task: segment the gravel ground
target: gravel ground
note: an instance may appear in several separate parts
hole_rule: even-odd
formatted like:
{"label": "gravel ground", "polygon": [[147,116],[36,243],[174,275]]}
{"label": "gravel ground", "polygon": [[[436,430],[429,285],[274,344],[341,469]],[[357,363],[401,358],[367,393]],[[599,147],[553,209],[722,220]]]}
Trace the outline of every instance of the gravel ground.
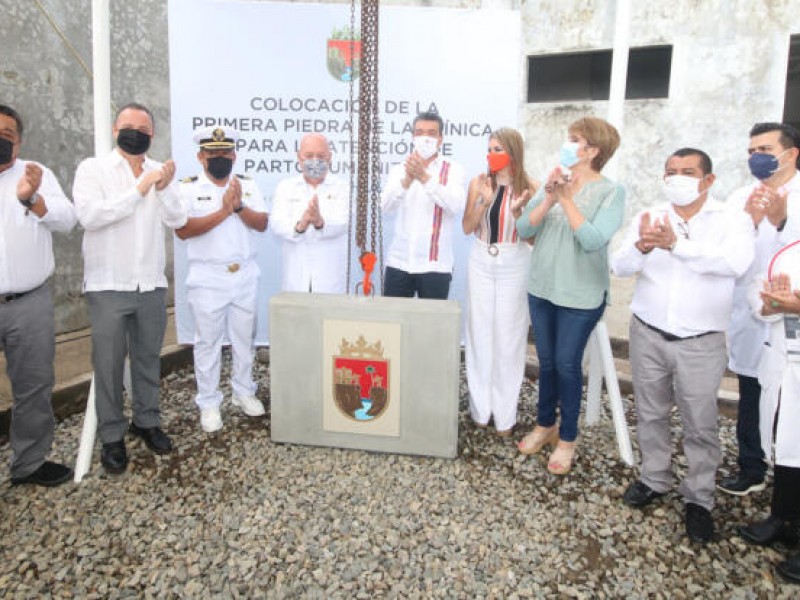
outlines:
{"label": "gravel ground", "polygon": [[[582,433],[577,467],[562,479],[546,473],[545,456],[522,457],[514,445],[531,425],[535,385],[524,385],[520,426],[512,441],[471,426],[463,382],[458,460],[447,460],[273,444],[269,435],[269,418],[251,419],[224,405],[225,428],[212,437],[199,429],[191,369],[171,374],[163,383],[164,422],[178,448],[171,456],[155,457],[137,440],[129,440],[130,468],[122,477],[106,476],[99,464],[99,443],[92,471],[80,485],[69,484],[53,490],[10,486],[6,469],[0,491],[0,596],[8,598],[237,597],[370,598],[376,597],[543,598],[796,598],[800,588],[783,583],[772,571],[785,552],[751,547],[735,536],[735,525],[766,513],[769,493],[741,500],[720,494],[715,514],[719,540],[705,547],[692,546],[684,535],[682,503],[675,493],[641,512],[623,506],[620,497],[635,474],[619,460],[610,415]],[[58,424],[53,458],[73,464],[82,418],[72,417]],[[731,462],[735,449],[734,422],[721,418],[726,459]],[[268,367],[257,364],[261,398],[268,398]],[[0,446],[0,460],[8,463],[8,441]],[[686,468],[682,455],[675,458],[678,472]],[[636,422],[628,399],[629,423]]]}

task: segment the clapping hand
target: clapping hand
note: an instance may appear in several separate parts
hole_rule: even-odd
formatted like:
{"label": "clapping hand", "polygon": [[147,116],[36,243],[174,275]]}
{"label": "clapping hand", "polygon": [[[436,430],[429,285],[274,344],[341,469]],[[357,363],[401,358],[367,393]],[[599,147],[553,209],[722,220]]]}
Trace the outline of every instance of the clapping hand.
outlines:
{"label": "clapping hand", "polygon": [[318,198],[316,193],[309,202],[308,206],[302,217],[306,223],[311,223],[315,228],[319,229],[323,227],[324,222],[320,212]]}
{"label": "clapping hand", "polygon": [[29,200],[37,193],[41,184],[43,172],[41,167],[37,164],[28,162],[25,166],[25,172],[18,182],[16,190],[18,200]]}
{"label": "clapping hand", "polygon": [[492,202],[492,196],[493,192],[491,180],[485,173],[478,174],[477,188],[478,192],[477,205],[482,206],[486,205],[487,208]]}
{"label": "clapping hand", "polygon": [[424,184],[430,176],[426,173],[426,164],[417,152],[413,152],[406,160],[405,165],[406,177],[409,181],[413,180],[417,180]]}
{"label": "clapping hand", "polygon": [[800,299],[797,292],[793,292],[791,286],[791,281],[789,275],[781,273],[777,275],[770,280],[764,282],[763,289],[760,293],[762,301],[762,315],[772,315],[782,313],[800,313]]}
{"label": "clapping hand", "polygon": [[223,205],[229,215],[241,206],[242,198],[242,191],[241,184],[237,176],[233,176],[230,180],[228,188],[223,196]]}
{"label": "clapping hand", "polygon": [[157,191],[162,191],[170,184],[174,177],[176,170],[175,162],[170,158],[163,165],[160,171],[161,172],[161,176],[155,184]]}
{"label": "clapping hand", "polygon": [[649,213],[645,213],[647,216],[646,222],[643,214],[643,222],[640,222],[640,241],[643,247],[651,249],[655,247],[667,250],[671,250],[676,242],[677,238],[670,221],[668,215],[665,214],[661,219],[657,219],[649,225],[650,219]]}
{"label": "clapping hand", "polygon": [[523,209],[527,204],[532,197],[532,193],[529,187],[521,194],[512,200],[511,207],[512,213],[515,218],[517,218],[520,216]]}
{"label": "clapping hand", "polygon": [[767,205],[765,211],[767,218],[772,225],[778,227],[787,217],[787,200],[788,192],[779,190],[771,190],[767,187],[765,196],[767,200]]}

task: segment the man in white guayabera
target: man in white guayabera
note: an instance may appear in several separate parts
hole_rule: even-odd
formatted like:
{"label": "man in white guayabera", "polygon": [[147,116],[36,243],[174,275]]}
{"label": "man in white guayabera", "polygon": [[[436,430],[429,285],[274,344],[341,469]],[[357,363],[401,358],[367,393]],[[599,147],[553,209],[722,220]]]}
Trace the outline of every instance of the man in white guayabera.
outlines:
{"label": "man in white guayabera", "polygon": [[341,294],[346,293],[346,274],[349,197],[348,186],[340,179],[329,174],[331,154],[327,139],[322,134],[312,133],[304,136],[300,141],[297,157],[301,175],[285,179],[278,184],[273,197],[271,217],[272,232],[282,240],[282,290],[294,292],[335,293]]}
{"label": "man in white guayabera", "polygon": [[383,213],[397,212],[394,235],[387,259],[383,294],[387,296],[444,299],[448,296],[453,268],[453,225],[459,222],[466,203],[466,183],[465,172],[462,166],[441,156],[443,120],[436,112],[425,112],[416,116],[413,123],[413,151],[404,163],[393,167],[389,174],[381,201]]}

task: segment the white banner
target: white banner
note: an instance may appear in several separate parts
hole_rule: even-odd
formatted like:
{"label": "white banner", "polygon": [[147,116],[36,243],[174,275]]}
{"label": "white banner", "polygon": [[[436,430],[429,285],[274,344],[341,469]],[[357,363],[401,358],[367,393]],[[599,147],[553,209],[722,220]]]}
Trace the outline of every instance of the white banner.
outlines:
{"label": "white banner", "polygon": [[[338,41],[349,36],[350,6],[341,4],[310,4],[209,0],[169,0],[169,24],[172,144],[180,178],[200,172],[191,135],[198,126],[227,125],[236,127],[242,135],[234,172],[254,177],[268,203],[279,180],[298,174],[295,149],[300,138],[311,131],[325,134],[332,144],[332,173],[349,179],[350,127],[349,42]],[[445,120],[443,155],[465,166],[470,177],[486,170],[487,132],[502,126],[516,126],[523,58],[520,54],[520,19],[518,11],[385,7],[380,11],[379,85],[383,175],[409,153],[412,121],[417,112],[436,109]],[[280,241],[267,230],[259,255],[261,274],[257,344],[268,343],[267,305],[269,297],[281,290]],[[175,241],[176,319],[179,343],[193,343],[193,325],[186,298],[185,282],[187,267],[183,242]],[[469,238],[456,231],[456,262],[450,297],[464,303]],[[392,239],[393,219],[384,218],[383,228],[385,253]],[[351,271],[351,289],[361,274],[354,259]]]}

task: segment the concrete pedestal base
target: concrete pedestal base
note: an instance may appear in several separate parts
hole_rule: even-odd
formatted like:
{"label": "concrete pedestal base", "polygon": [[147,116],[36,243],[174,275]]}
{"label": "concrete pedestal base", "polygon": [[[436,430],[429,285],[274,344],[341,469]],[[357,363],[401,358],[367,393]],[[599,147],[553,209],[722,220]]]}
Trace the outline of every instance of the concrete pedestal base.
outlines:
{"label": "concrete pedestal base", "polygon": [[390,298],[356,298],[348,296],[283,293],[270,299],[271,424],[273,441],[454,458],[457,453],[460,347],[460,309],[457,302]]}

